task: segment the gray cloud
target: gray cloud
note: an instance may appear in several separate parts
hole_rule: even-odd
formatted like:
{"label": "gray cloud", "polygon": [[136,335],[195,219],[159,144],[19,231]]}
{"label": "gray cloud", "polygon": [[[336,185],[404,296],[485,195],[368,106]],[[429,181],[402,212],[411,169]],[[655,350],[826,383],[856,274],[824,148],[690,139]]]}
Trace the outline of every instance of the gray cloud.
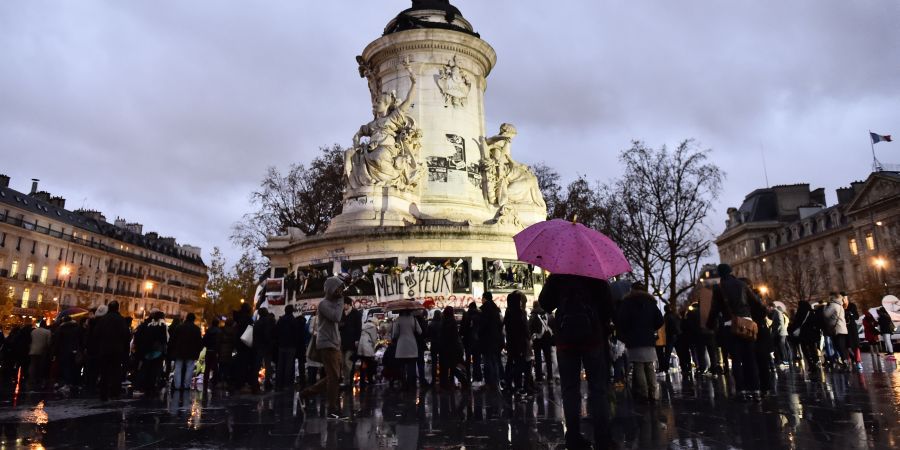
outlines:
{"label": "gray cloud", "polygon": [[[24,191],[30,177],[42,178],[44,188],[69,197],[70,205],[96,207],[111,216],[120,215],[209,250],[217,244],[236,254],[227,241],[230,224],[249,208],[247,197],[267,166],[309,160],[321,145],[344,143],[369,115],[368,94],[353,59],[409,1],[404,0],[320,2],[277,1],[263,2],[211,1],[53,2],[16,0],[0,3],[0,170],[14,177],[14,185]],[[895,21],[900,11],[898,3],[821,1],[540,2],[456,0],[456,4],[500,55],[498,65],[490,77],[486,103],[488,130],[507,120],[520,128],[513,152],[524,162],[548,161],[570,179],[579,174],[603,180],[619,174],[616,155],[634,137],[656,146],[693,136],[713,151],[729,178],[711,228],[721,229],[725,207],[739,203],[745,193],[764,184],[760,150],[765,149],[772,184],[805,181],[831,189],[866,176],[871,165],[866,130],[900,134],[900,30]],[[880,144],[879,157],[886,162],[900,162],[897,144]]]}

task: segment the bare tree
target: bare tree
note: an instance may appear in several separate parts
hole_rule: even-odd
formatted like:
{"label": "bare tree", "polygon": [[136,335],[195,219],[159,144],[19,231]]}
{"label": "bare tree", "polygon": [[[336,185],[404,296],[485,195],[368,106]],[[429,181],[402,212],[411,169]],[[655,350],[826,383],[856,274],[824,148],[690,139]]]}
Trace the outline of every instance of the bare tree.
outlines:
{"label": "bare tree", "polygon": [[[631,148],[620,153],[620,161],[624,164],[625,174],[620,182],[621,193],[635,203],[628,206],[628,214],[638,216],[632,220],[645,227],[646,237],[638,235],[644,242],[641,250],[651,253],[656,262],[642,267],[645,279],[658,273],[657,286],[660,295],[667,295],[671,302],[690,289],[690,283],[679,288],[679,279],[694,277],[699,267],[699,260],[708,254],[711,243],[712,232],[705,227],[704,222],[712,208],[712,203],[719,195],[724,174],[716,165],[708,161],[710,150],[699,149],[692,140],[684,140],[671,152],[664,146],[659,149],[653,149],[638,141],[634,141]],[[639,266],[646,264],[640,261]]]}
{"label": "bare tree", "polygon": [[531,169],[536,176],[538,181],[538,185],[544,198],[547,208],[547,212],[548,218],[554,218],[553,214],[561,200],[561,194],[560,177],[559,173],[545,163],[542,162],[537,164],[532,165]]}
{"label": "bare tree", "polygon": [[231,238],[234,243],[245,249],[258,249],[264,246],[268,236],[284,233],[290,228],[297,228],[307,235],[313,235],[323,233],[334,216],[340,213],[343,196],[342,187],[344,149],[336,144],[334,146],[321,148],[321,154],[312,160],[308,168],[302,164],[292,164],[284,176],[277,167],[269,167],[257,191],[251,192],[251,200],[256,207],[256,211],[244,215],[242,220],[233,225]]}
{"label": "bare tree", "polygon": [[824,294],[822,291],[824,284],[821,270],[809,264],[810,258],[803,256],[797,248],[780,254],[772,258],[772,295],[782,301],[791,308],[795,308],[800,301],[806,301],[810,302]]}

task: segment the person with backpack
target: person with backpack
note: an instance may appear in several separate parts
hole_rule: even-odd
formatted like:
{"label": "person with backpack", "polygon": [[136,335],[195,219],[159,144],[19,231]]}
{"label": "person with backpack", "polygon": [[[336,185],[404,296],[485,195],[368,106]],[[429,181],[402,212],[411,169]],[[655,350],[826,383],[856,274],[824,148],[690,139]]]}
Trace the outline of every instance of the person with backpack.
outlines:
{"label": "person with backpack", "polygon": [[882,306],[877,309],[878,316],[877,318],[878,328],[882,338],[884,352],[888,355],[889,360],[894,360],[894,352],[892,340],[892,336],[896,330],[896,327],[891,317],[886,309]]}
{"label": "person with backpack", "polygon": [[638,400],[651,402],[657,400],[657,386],[654,365],[658,357],[655,346],[657,339],[656,333],[664,323],[664,318],[657,305],[656,299],[646,291],[646,286],[641,282],[637,282],[632,285],[632,290],[622,301],[617,311],[615,321],[617,334],[625,344],[628,359],[632,366],[632,390],[634,398]]}
{"label": "person with backpack", "polygon": [[524,399],[527,395],[525,384],[526,380],[528,339],[530,339],[525,312],[522,307],[522,301],[526,297],[519,291],[515,291],[507,297],[507,309],[503,321],[504,333],[506,340],[507,357],[509,362],[506,384],[510,392],[514,392],[516,396]]}
{"label": "person with backpack", "polygon": [[534,360],[535,381],[539,383],[544,381],[544,371],[543,367],[546,363],[547,382],[550,383],[553,379],[553,368],[552,353],[553,337],[546,313],[540,306],[539,302],[534,301],[529,321],[529,329],[532,337]]}
{"label": "person with backpack", "polygon": [[598,449],[612,445],[609,429],[609,403],[607,398],[609,371],[609,354],[608,345],[609,326],[612,316],[612,294],[608,281],[578,275],[560,274],[550,274],[539,296],[539,304],[548,313],[555,314],[555,334],[563,406],[566,429],[565,438],[567,448],[591,448],[591,442],[581,434],[581,374],[583,368],[587,375],[588,401],[594,433],[594,444]]}
{"label": "person with backpack", "polygon": [[174,389],[179,391],[184,390],[190,390],[194,373],[195,364],[203,348],[203,342],[200,328],[195,323],[195,315],[192,313],[188,313],[183,323],[176,328],[173,337],[172,352],[175,362],[173,370],[174,380]]}
{"label": "person with backpack", "polygon": [[797,344],[802,357],[810,367],[815,367],[819,366],[818,344],[821,338],[821,334],[816,322],[816,316],[811,305],[808,301],[802,300],[798,302],[798,307],[789,325],[788,330],[790,336]]}

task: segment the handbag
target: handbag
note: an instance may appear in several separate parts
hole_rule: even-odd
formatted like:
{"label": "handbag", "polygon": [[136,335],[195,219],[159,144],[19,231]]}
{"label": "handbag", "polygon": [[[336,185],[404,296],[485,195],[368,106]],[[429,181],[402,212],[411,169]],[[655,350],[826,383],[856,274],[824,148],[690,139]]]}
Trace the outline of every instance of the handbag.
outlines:
{"label": "handbag", "polygon": [[248,325],[245,330],[240,337],[241,342],[245,344],[248,347],[252,347],[253,339],[253,325]]}
{"label": "handbag", "polygon": [[317,346],[317,336],[313,335],[309,344],[307,351],[307,360],[317,363],[322,363],[321,354]]}
{"label": "handbag", "polygon": [[[758,325],[751,319],[734,315],[731,309],[730,303],[725,295],[726,292],[724,288],[720,286],[727,307],[731,316],[731,328],[732,334],[741,339],[748,342],[754,342],[757,340],[758,330]],[[747,304],[746,293],[746,285],[741,293],[741,297],[742,303]]]}

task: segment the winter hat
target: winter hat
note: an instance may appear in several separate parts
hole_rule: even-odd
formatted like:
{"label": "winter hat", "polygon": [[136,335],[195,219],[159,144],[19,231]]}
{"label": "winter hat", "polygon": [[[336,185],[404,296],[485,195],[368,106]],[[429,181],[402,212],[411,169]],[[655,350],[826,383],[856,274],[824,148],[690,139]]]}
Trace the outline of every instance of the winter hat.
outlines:
{"label": "winter hat", "polygon": [[730,265],[726,264],[722,263],[724,264],[719,264],[717,267],[717,271],[720,277],[722,277],[733,274],[732,273],[732,268]]}
{"label": "winter hat", "polygon": [[101,317],[107,314],[109,308],[105,305],[100,305],[97,309],[94,315],[96,317]]}

